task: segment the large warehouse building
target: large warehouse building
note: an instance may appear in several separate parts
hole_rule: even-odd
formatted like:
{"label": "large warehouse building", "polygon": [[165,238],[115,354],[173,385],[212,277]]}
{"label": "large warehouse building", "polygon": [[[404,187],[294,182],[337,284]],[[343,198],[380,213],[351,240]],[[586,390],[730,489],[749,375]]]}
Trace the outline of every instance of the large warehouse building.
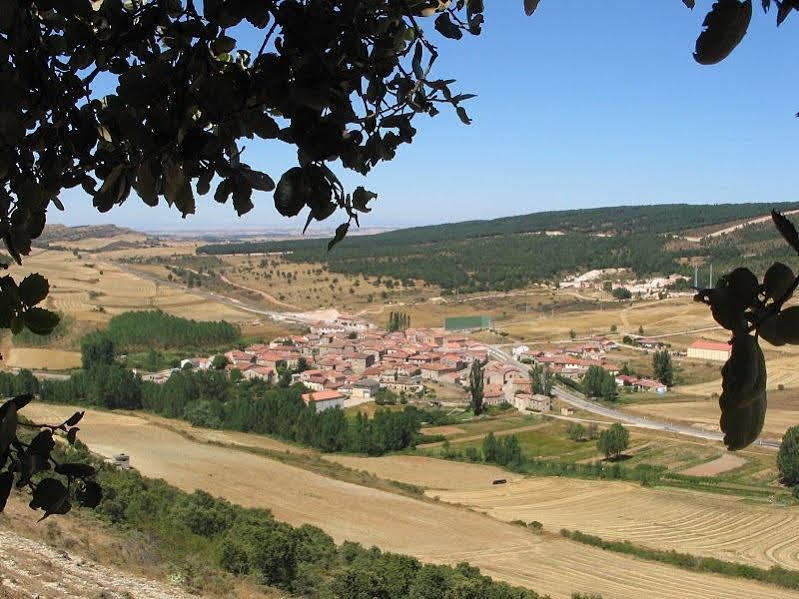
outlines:
{"label": "large warehouse building", "polygon": [[726,362],[730,358],[731,348],[730,344],[701,340],[697,340],[687,347],[687,357],[701,359]]}

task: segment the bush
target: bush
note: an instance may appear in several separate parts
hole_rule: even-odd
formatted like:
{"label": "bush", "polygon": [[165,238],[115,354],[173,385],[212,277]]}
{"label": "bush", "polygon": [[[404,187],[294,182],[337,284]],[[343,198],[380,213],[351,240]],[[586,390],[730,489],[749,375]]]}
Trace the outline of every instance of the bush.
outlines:
{"label": "bush", "polygon": [[788,429],[783,437],[777,457],[777,466],[782,482],[787,485],[792,486],[799,484],[799,426],[793,426]]}

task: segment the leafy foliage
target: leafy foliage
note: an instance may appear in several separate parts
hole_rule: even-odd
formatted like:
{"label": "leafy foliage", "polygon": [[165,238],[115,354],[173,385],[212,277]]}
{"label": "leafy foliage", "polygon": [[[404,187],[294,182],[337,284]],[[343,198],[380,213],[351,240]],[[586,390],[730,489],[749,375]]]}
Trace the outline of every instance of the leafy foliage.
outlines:
{"label": "leafy foliage", "polygon": [[240,330],[238,326],[224,321],[212,322],[187,319],[167,314],[159,310],[126,312],[113,317],[108,323],[108,327],[104,333],[114,344],[117,348],[128,350],[138,348],[154,349],[187,348],[202,348],[223,346],[235,343],[240,339]]}
{"label": "leafy foliage", "polygon": [[794,426],[787,429],[782,439],[777,457],[777,465],[780,476],[783,482],[788,485],[796,487],[799,483],[799,426]]}
{"label": "leafy foliage", "polygon": [[618,394],[617,388],[614,376],[599,366],[590,366],[583,377],[582,384],[583,390],[588,396],[593,397],[601,398],[607,401],[613,401],[617,398]]}
{"label": "leafy foliage", "polygon": [[473,413],[476,416],[480,415],[483,411],[484,381],[484,368],[486,363],[479,360],[474,360],[471,366],[469,380],[470,406]]}
{"label": "leafy foliage", "polygon": [[608,458],[618,458],[624,450],[628,448],[629,442],[629,432],[621,423],[615,422],[609,428],[601,432],[597,441],[597,449]]}
{"label": "leafy foliage", "polygon": [[663,384],[672,387],[674,380],[674,374],[672,361],[669,351],[664,349],[665,350],[653,352],[653,367],[654,377]]}
{"label": "leafy foliage", "polygon": [[[42,520],[53,514],[64,514],[70,511],[74,501],[85,507],[96,508],[102,497],[102,492],[98,484],[93,480],[95,469],[85,464],[57,462],[51,454],[55,446],[54,436],[58,433],[71,444],[75,443],[78,424],[83,416],[83,412],[77,412],[65,421],[56,425],[38,424],[21,421],[19,412],[34,398],[31,392],[11,397],[0,406],[0,513],[4,509],[12,487],[29,489],[31,494],[30,508],[43,510]],[[37,432],[30,436],[17,434],[19,425]]]}
{"label": "leafy foliage", "polygon": [[[699,290],[694,299],[708,305],[716,322],[732,333],[730,357],[721,370],[723,393],[719,400],[721,411],[720,427],[725,434],[724,441],[729,450],[741,449],[752,443],[760,434],[765,418],[767,399],[766,389],[767,373],[765,359],[758,342],[760,337],[775,345],[799,343],[799,307],[782,308],[791,297],[799,284],[790,266],[775,261],[766,271],[761,283],[748,268],[740,267],[720,278],[715,288]],[[775,226],[794,252],[799,252],[795,245],[798,236],[792,222],[775,210],[772,215]]]}
{"label": "leafy foliage", "polygon": [[388,320],[387,327],[387,332],[403,331],[410,327],[410,317],[407,313],[390,311]]}

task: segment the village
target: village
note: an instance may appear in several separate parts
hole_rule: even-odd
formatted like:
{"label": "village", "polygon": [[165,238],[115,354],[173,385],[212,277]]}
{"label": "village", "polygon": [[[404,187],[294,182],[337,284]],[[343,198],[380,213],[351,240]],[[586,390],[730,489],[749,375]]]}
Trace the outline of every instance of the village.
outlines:
{"label": "village", "polygon": [[[289,372],[292,383],[301,383],[310,390],[302,398],[320,410],[336,407],[350,407],[381,399],[381,392],[405,401],[424,398],[435,401],[434,385],[464,399],[469,386],[471,365],[476,360],[485,362],[483,400],[486,405],[508,404],[521,412],[549,412],[552,408],[552,398],[534,391],[534,384],[523,365],[544,367],[553,375],[579,383],[590,367],[598,367],[613,375],[617,386],[631,392],[668,393],[668,387],[657,380],[626,374],[613,353],[620,349],[620,344],[604,336],[595,336],[588,340],[533,349],[523,344],[512,349],[513,363],[492,359],[487,345],[469,337],[469,327],[460,330],[445,328],[412,328],[388,332],[360,318],[339,315],[331,320],[312,323],[306,334],[277,338],[268,343],[259,343],[226,352],[220,364],[218,355],[182,360],[181,368],[238,370],[243,378],[276,381],[284,372]],[[729,346],[697,340],[687,351],[687,357],[708,360],[726,360],[729,354]],[[632,341],[638,349],[657,350],[664,345],[657,340],[640,337]],[[158,382],[167,379],[169,371],[150,379]],[[471,324],[469,318],[460,320],[466,325]]]}

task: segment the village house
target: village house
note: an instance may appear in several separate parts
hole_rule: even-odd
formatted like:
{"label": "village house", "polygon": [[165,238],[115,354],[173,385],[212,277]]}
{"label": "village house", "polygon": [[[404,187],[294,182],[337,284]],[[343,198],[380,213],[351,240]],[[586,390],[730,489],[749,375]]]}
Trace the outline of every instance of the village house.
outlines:
{"label": "village house", "polygon": [[272,368],[264,366],[255,365],[250,367],[243,371],[243,375],[245,379],[250,380],[254,379],[271,380],[275,379],[277,375],[276,371]]}
{"label": "village house", "polygon": [[443,382],[442,379],[443,375],[456,372],[456,368],[439,363],[428,363],[421,366],[421,373],[422,379],[439,382]]}
{"label": "village house", "polygon": [[337,407],[343,407],[346,396],[338,391],[330,390],[325,390],[302,394],[302,400],[308,405],[313,405],[317,412]]}

